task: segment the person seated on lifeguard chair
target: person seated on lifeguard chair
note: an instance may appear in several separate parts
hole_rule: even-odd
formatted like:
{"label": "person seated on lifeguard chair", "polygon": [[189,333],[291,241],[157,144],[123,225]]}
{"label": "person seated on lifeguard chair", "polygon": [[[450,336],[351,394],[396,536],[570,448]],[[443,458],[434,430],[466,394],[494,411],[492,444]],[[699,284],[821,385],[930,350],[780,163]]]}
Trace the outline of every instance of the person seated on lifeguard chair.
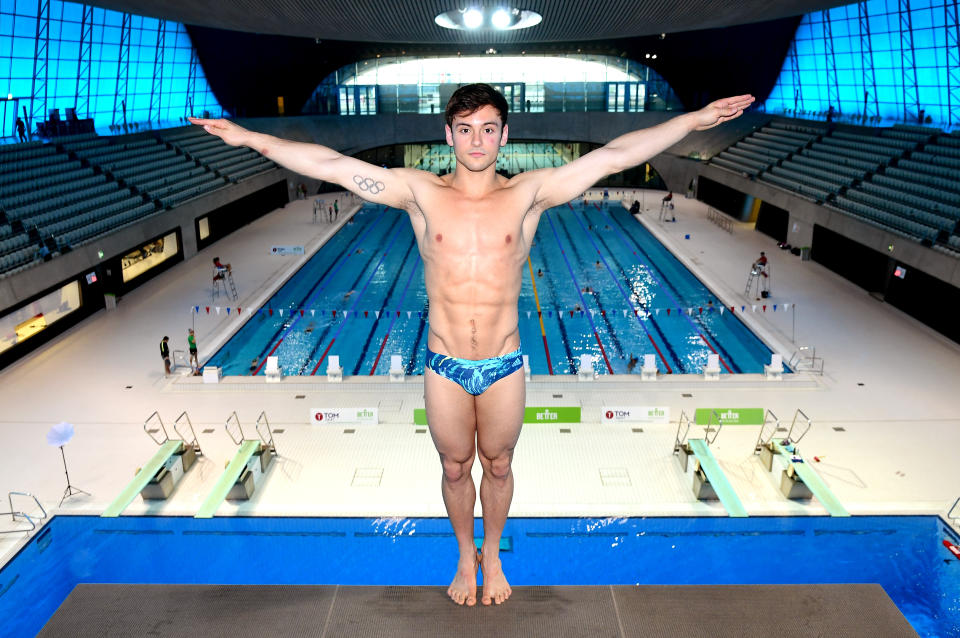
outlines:
{"label": "person seated on lifeguard chair", "polygon": [[219,257],[213,257],[214,273],[213,277],[214,281],[224,279],[225,275],[232,272],[231,265],[230,263],[225,264],[221,263]]}
{"label": "person seated on lifeguard chair", "polygon": [[768,261],[765,255],[765,252],[761,251],[760,256],[752,265],[752,268],[755,273],[765,278],[768,277],[767,268]]}

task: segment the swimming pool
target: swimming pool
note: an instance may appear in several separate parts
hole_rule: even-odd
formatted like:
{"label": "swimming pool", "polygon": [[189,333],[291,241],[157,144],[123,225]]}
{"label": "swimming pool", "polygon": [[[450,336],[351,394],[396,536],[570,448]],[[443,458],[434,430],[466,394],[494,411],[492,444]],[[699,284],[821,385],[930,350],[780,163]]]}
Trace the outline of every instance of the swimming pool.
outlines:
{"label": "swimming pool", "polygon": [[[848,518],[805,517],[729,518],[627,518],[509,519],[505,527],[501,557],[512,585],[880,583],[920,636],[960,636],[960,564],[942,544],[943,538],[959,539],[937,516],[865,516]],[[204,520],[174,517],[115,517],[55,516],[0,572],[0,617],[5,618],[5,636],[33,636],[78,583],[285,584],[400,585],[447,586],[456,560],[456,545],[446,519],[273,518],[230,517]],[[478,519],[475,534],[483,533]]]}
{"label": "swimming pool", "polygon": [[[576,374],[580,354],[592,354],[598,374],[639,374],[643,354],[654,354],[661,373],[701,373],[711,352],[719,355],[722,373],[762,372],[771,352],[732,312],[621,206],[579,202],[544,212],[524,274],[519,304],[521,341],[533,374]],[[323,374],[327,355],[338,355],[346,375],[387,375],[392,355],[400,355],[407,374],[422,374],[427,334],[427,302],[421,262],[406,213],[367,204],[280,288],[206,364],[220,366],[226,375],[260,374],[267,356],[278,356],[284,375]]]}

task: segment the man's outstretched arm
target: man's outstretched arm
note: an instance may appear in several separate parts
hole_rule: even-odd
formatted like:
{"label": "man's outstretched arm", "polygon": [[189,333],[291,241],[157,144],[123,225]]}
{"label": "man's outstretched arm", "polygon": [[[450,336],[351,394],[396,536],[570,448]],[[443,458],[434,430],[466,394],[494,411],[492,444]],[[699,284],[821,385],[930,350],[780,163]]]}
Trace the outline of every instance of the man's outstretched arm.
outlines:
{"label": "man's outstretched arm", "polygon": [[715,101],[700,110],[678,116],[656,126],[624,134],[605,145],[561,167],[536,172],[543,177],[536,198],[540,209],[560,205],[569,201],[608,175],[623,171],[646,161],[680,141],[689,133],[696,130],[705,130],[739,117],[755,98],[749,94]]}
{"label": "man's outstretched arm", "polygon": [[191,122],[204,128],[207,132],[217,136],[230,146],[247,146],[280,165],[305,176],[335,183],[357,194],[365,200],[398,208],[406,209],[414,199],[406,174],[408,169],[385,169],[342,154],[322,145],[291,141],[248,130],[224,119],[204,119],[190,117]]}

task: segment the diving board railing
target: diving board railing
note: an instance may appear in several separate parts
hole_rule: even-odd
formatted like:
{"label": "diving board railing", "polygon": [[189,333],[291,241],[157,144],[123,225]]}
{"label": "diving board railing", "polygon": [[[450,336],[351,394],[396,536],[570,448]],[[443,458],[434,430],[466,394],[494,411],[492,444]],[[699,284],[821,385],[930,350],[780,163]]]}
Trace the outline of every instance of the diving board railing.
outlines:
{"label": "diving board railing", "polygon": [[[273,435],[264,410],[257,418],[255,429],[259,439],[246,439],[242,426],[235,410],[227,419],[224,425],[226,432],[238,447],[233,459],[227,463],[226,468],[201,506],[194,518],[212,518],[225,499],[240,500],[249,499],[255,490],[256,485],[269,468],[276,451],[273,441]],[[238,432],[235,436],[234,429]]]}
{"label": "diving board railing", "polygon": [[[37,498],[32,494],[24,492],[12,491],[8,493],[8,502],[10,509],[8,512],[0,513],[0,516],[10,515],[13,522],[17,522],[19,517],[25,520],[30,527],[7,530],[0,530],[0,534],[17,533],[25,532],[28,534],[36,529],[38,522],[47,518],[47,513]],[[31,516],[25,512],[14,508],[13,499],[14,495],[19,496],[24,496],[32,499],[41,512],[40,516]]]}
{"label": "diving board railing", "polygon": [[[171,495],[176,485],[187,471],[191,468],[197,456],[202,454],[197,438],[186,412],[182,412],[176,421],[174,428],[180,439],[171,439],[158,412],[154,411],[143,423],[143,430],[160,448],[145,465],[138,469],[133,479],[104,511],[101,517],[117,517],[129,506],[139,493],[145,500],[163,500]],[[190,441],[180,432],[180,427],[188,428],[192,437]]]}
{"label": "diving board railing", "polygon": [[789,499],[805,499],[816,498],[831,516],[846,517],[850,515],[817,472],[800,455],[798,443],[812,428],[812,420],[800,409],[796,409],[790,428],[783,439],[777,440],[776,433],[779,429],[779,421],[773,416],[776,426],[772,435],[764,440],[764,431],[766,427],[766,418],[754,450],[760,454],[761,459],[768,471],[773,471],[773,458],[779,458],[783,467],[780,482],[780,491]]}
{"label": "diving board railing", "polygon": [[[687,439],[692,423],[685,413],[681,412],[673,452],[677,456],[683,470],[686,474],[689,456],[694,456],[696,463],[693,473],[693,492],[699,500],[720,500],[730,517],[748,517],[747,512],[709,447],[715,441],[723,426],[722,420],[714,409],[708,421],[704,438],[700,439]],[[716,429],[712,428],[713,423],[717,425]]]}

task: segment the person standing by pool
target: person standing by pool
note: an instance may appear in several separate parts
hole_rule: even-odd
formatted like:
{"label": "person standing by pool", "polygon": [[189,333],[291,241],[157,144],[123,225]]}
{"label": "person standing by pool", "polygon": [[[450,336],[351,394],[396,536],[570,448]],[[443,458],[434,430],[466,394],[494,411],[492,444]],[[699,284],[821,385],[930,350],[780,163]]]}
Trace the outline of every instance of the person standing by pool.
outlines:
{"label": "person standing by pool", "polygon": [[[455,171],[441,176],[415,169],[378,167],[318,145],[290,141],[249,131],[226,120],[189,118],[232,146],[248,146],[286,168],[317,179],[336,183],[371,202],[407,211],[423,262],[429,305],[429,328],[424,381],[427,422],[442,465],[441,492],[459,547],[458,569],[446,594],[458,604],[476,604],[476,569],[483,568],[482,604],[501,603],[512,594],[499,558],[499,544],[513,495],[512,459],[524,416],[525,390],[518,324],[518,304],[523,269],[542,213],[549,208],[566,203],[604,177],[642,163],[676,143],[695,130],[705,130],[737,117],[755,100],[747,95],[716,101],[698,111],[681,115],[654,127],[628,133],[563,166],[529,171],[508,179],[496,173],[497,155],[508,139],[508,105],[501,94],[487,84],[469,84],[455,90],[445,110],[445,136],[456,157]],[[470,472],[477,455],[484,471],[479,491],[483,514],[484,537],[481,554],[475,550],[473,534],[476,491]]]}
{"label": "person standing by pool", "polygon": [[194,331],[191,327],[188,331],[188,345],[190,361],[193,374],[198,375],[199,373],[198,350]]}
{"label": "person standing by pool", "polygon": [[171,368],[170,351],[168,343],[169,339],[169,336],[164,336],[160,343],[160,351],[161,357],[164,363],[165,375],[169,376],[171,373]]}

